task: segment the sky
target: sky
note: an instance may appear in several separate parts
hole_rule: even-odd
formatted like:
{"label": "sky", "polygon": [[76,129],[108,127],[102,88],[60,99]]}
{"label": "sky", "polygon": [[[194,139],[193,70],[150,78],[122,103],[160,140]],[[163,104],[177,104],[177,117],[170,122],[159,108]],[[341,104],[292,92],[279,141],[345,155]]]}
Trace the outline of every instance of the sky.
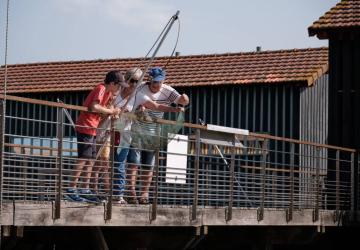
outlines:
{"label": "sky", "polygon": [[[328,41],[308,36],[307,28],[340,0],[10,0],[8,40],[8,51],[7,64],[14,64],[41,62],[86,60],[141,57],[145,56],[170,18],[179,10],[180,32],[179,40],[176,50],[182,55],[188,55],[243,52],[254,51],[258,45],[264,50],[274,50],[328,46]],[[0,64],[3,65],[5,61],[6,0],[0,0],[0,26],[1,30],[0,41]],[[169,56],[174,47],[179,25],[176,21],[157,56]]]}

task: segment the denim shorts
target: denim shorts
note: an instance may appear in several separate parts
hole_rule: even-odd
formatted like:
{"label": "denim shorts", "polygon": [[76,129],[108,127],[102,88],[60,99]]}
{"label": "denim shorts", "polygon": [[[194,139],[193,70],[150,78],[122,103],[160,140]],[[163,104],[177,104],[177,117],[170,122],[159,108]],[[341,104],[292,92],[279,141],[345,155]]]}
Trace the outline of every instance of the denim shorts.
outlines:
{"label": "denim shorts", "polygon": [[131,164],[135,164],[145,169],[151,169],[154,167],[155,161],[155,151],[151,151],[138,149],[136,148],[130,147],[130,149],[127,158],[127,162]]}
{"label": "denim shorts", "polygon": [[81,133],[77,133],[77,142],[78,154],[78,158],[95,159],[96,157],[96,149],[95,136]]}

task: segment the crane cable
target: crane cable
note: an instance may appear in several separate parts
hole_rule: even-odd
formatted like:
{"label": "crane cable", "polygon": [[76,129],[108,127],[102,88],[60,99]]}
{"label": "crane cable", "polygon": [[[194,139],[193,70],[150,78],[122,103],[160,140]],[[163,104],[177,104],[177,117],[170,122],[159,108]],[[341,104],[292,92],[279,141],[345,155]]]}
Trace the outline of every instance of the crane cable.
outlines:
{"label": "crane cable", "polygon": [[5,40],[5,49],[4,66],[4,70],[5,68],[4,75],[4,101],[6,101],[7,87],[7,64],[8,46],[8,35],[9,17],[9,12],[10,0],[7,0],[7,4],[6,19],[6,23]]}
{"label": "crane cable", "polygon": [[170,62],[170,61],[174,54],[176,50],[178,44],[180,33],[180,19],[177,19],[178,23],[178,28],[176,41],[173,49],[171,54],[166,63],[163,67],[164,70],[166,70],[166,68]]}
{"label": "crane cable", "polygon": [[[174,22],[179,20],[178,15],[179,15],[179,11],[177,11],[176,14],[171,17],[159,35],[150,49],[145,56],[144,59],[139,62],[142,62],[147,59],[149,55],[154,49],[155,47],[155,50],[152,55],[148,62],[146,64],[141,76],[138,80],[133,91],[129,94],[125,103],[123,106],[125,108],[133,96],[134,97],[136,98],[136,95],[139,90],[138,86],[142,83],[144,76],[146,73],[162,44],[171,28]],[[97,153],[95,160],[96,161],[105,147],[106,143],[108,139],[109,135],[107,135],[105,139]],[[180,31],[179,29],[178,32],[176,43],[172,52],[172,56],[177,46],[178,41],[179,37]],[[120,112],[119,117],[123,114],[124,109],[123,108]],[[122,90],[120,90],[118,94],[119,95],[121,95]],[[113,105],[116,100],[117,96],[114,98]],[[131,79],[133,75],[131,75],[129,79],[130,80]],[[135,110],[132,110],[131,113],[134,113]],[[165,64],[167,65],[169,61]],[[180,24],[178,27],[180,28]]]}
{"label": "crane cable", "polygon": [[[7,65],[8,43],[8,36],[9,16],[9,12],[10,0],[7,0],[6,15],[6,19],[5,48],[4,69],[4,99],[0,102],[2,102],[2,107],[1,114],[2,112],[1,122],[0,120],[2,127],[0,133],[1,133],[0,144],[0,149],[1,153],[0,166],[1,167],[0,172],[1,172],[0,177],[0,216],[2,212],[3,188],[3,172],[4,160],[3,153],[4,155],[5,133],[5,125],[6,105],[7,83]],[[0,238],[0,248],[2,243]],[[1,233],[1,227],[0,229],[0,235]],[[2,224],[1,220],[0,224]]]}

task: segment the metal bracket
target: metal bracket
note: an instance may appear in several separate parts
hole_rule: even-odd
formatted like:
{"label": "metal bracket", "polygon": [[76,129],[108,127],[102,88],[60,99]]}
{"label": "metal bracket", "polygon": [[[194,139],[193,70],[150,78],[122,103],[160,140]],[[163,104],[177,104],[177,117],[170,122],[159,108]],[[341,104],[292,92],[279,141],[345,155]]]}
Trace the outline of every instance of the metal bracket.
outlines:
{"label": "metal bracket", "polygon": [[262,221],[264,218],[264,210],[262,208],[258,208],[257,211],[257,219],[258,221]]}
{"label": "metal bracket", "polygon": [[336,211],[333,212],[333,220],[334,222],[338,222],[340,219],[340,212],[336,210]]}
{"label": "metal bracket", "polygon": [[231,220],[232,220],[232,211],[233,210],[229,209],[229,207],[225,207],[225,219],[227,222]]}
{"label": "metal bracket", "polygon": [[315,208],[313,211],[313,222],[315,222],[319,220],[319,210]]}
{"label": "metal bracket", "polygon": [[208,226],[203,225],[205,226],[200,226],[195,228],[195,235],[193,236],[192,237],[182,249],[184,250],[189,249],[196,249],[196,246],[201,242],[199,241],[203,240],[208,233]]}
{"label": "metal bracket", "polygon": [[288,208],[285,210],[286,214],[286,221],[288,222],[292,220],[293,218],[293,214],[291,209]]}

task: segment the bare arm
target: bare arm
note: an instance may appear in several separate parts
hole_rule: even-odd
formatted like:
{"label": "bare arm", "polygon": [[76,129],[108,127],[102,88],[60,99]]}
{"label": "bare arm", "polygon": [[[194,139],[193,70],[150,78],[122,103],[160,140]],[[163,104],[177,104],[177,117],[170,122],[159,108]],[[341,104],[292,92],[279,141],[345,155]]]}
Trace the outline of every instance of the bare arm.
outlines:
{"label": "bare arm", "polygon": [[108,108],[104,107],[97,102],[93,102],[89,107],[89,111],[97,112],[100,113],[110,115],[118,115],[120,113],[120,109],[118,108],[112,108],[114,107]]}
{"label": "bare arm", "polygon": [[160,111],[165,112],[183,112],[184,110],[184,108],[180,107],[172,107],[167,105],[161,104],[159,104],[153,101],[149,100],[143,105],[143,106],[148,109]]}
{"label": "bare arm", "polygon": [[181,104],[181,105],[185,106],[189,104],[189,98],[186,94],[182,94],[177,101],[177,104]]}

